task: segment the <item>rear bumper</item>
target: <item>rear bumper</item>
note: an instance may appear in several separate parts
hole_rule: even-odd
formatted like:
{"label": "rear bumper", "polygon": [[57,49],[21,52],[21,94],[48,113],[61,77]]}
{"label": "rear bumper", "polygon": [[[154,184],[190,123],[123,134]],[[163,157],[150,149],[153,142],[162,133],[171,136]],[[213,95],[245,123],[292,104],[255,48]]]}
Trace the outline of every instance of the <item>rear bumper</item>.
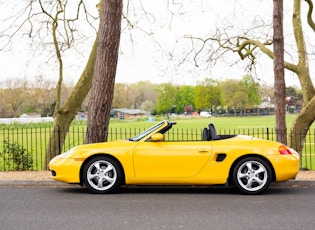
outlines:
{"label": "rear bumper", "polygon": [[298,155],[293,154],[289,154],[291,155],[280,155],[272,156],[270,160],[274,168],[275,174],[275,181],[277,182],[286,181],[291,179],[295,179],[295,178],[299,171],[300,160]]}

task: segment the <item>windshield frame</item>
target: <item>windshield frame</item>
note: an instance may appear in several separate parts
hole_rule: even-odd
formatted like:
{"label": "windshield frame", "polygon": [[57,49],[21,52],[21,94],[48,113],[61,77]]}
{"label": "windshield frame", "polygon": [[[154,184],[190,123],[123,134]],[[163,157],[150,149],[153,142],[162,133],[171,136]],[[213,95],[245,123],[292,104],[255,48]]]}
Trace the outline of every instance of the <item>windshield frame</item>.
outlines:
{"label": "windshield frame", "polygon": [[164,121],[161,122],[147,129],[134,137],[129,139],[131,141],[135,141],[135,142],[139,141],[145,137],[152,133],[152,134],[155,133],[156,130],[160,130],[158,129],[164,126],[166,122]]}

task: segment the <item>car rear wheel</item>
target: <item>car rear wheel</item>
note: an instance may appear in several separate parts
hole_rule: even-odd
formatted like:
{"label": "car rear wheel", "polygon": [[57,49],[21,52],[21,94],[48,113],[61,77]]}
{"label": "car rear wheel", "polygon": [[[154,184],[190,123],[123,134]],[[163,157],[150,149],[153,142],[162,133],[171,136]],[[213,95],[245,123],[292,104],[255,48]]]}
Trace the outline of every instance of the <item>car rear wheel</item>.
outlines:
{"label": "car rear wheel", "polygon": [[84,184],[90,192],[95,193],[103,194],[108,193],[115,193],[121,184],[122,178],[122,171],[118,163],[114,160],[110,158],[103,156],[99,156],[88,161],[84,167],[83,172],[83,182]]}
{"label": "car rear wheel", "polygon": [[233,181],[236,187],[241,193],[248,194],[259,194],[267,189],[271,182],[272,176],[272,172],[270,167],[268,163],[264,160],[257,157],[248,157],[238,162],[233,171]]}

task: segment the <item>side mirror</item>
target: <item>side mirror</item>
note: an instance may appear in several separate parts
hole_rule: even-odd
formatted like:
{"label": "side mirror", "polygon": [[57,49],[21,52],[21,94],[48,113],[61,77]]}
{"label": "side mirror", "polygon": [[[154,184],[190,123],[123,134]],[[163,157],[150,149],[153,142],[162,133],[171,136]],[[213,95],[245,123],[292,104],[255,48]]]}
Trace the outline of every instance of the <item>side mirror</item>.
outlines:
{"label": "side mirror", "polygon": [[157,133],[151,136],[151,141],[155,142],[164,141],[164,135],[160,133]]}

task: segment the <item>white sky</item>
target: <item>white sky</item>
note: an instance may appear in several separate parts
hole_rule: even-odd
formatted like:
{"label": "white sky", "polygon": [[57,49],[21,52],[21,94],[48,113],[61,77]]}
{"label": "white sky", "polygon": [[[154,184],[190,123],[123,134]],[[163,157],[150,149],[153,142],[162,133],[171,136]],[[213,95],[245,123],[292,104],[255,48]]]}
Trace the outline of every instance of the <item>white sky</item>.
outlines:
{"label": "white sky", "polygon": [[[203,38],[215,32],[216,27],[223,28],[227,25],[232,24],[236,30],[241,30],[251,25],[253,21],[263,17],[265,22],[270,23],[272,19],[272,1],[260,0],[188,0],[178,1],[174,0],[152,1],[146,0],[141,2],[147,14],[141,9],[139,0],[131,0],[128,17],[136,27],[132,29],[124,27],[127,21],[123,20],[123,32],[121,37],[120,54],[116,78],[116,82],[132,83],[143,80],[148,80],[154,83],[171,82],[175,84],[193,84],[206,78],[223,80],[227,78],[235,78],[240,79],[243,75],[247,74],[244,69],[245,62],[239,62],[236,66],[229,65],[239,58],[235,53],[219,60],[214,67],[206,62],[208,56],[204,53],[197,58],[199,67],[195,67],[191,55],[186,61],[179,65],[189,52],[192,45],[186,35],[199,36]],[[7,78],[24,78],[31,79],[36,75],[42,75],[46,78],[56,82],[58,77],[58,70],[55,58],[51,55],[54,49],[50,44],[43,47],[39,45],[39,41],[34,42],[26,36],[18,35],[13,41],[0,55],[0,82]],[[88,30],[85,36],[76,47],[76,51],[67,51],[64,55],[64,82],[73,82],[78,79],[86,63],[95,35],[92,30]],[[273,61],[262,55],[257,67],[257,75],[261,80],[269,85],[273,85]],[[17,10],[15,1],[0,0],[0,32],[9,27],[7,23],[2,21]],[[290,10],[293,5],[293,0],[285,0],[285,22],[287,43],[292,45],[291,14]],[[299,85],[296,76],[289,72],[285,72],[287,85]],[[89,7],[96,14],[95,6],[98,0],[89,0]],[[49,34],[41,34],[42,39],[47,43],[51,43]],[[6,38],[0,36],[0,45],[4,44]],[[125,1],[125,14],[126,12],[126,0]],[[152,33],[151,37],[146,33]],[[18,7],[23,8],[22,4]]]}

